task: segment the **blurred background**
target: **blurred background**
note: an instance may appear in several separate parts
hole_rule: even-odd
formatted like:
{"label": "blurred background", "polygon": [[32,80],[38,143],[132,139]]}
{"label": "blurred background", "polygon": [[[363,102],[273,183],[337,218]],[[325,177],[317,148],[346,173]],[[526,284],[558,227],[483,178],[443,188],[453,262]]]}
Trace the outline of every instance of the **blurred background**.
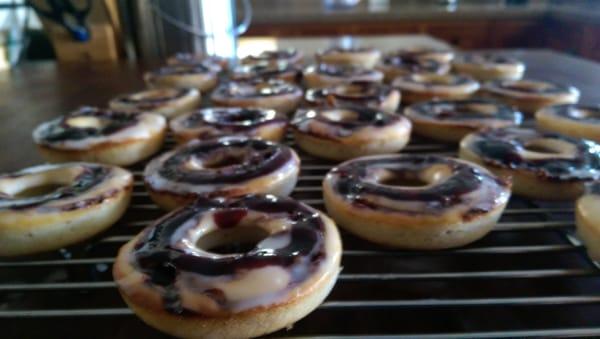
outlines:
{"label": "blurred background", "polygon": [[137,60],[162,60],[168,55],[181,51],[200,52],[228,57],[244,56],[250,48],[274,48],[278,37],[389,35],[400,34],[424,34],[441,39],[460,49],[503,48],[549,48],[600,61],[600,5],[600,1],[589,0],[323,0],[64,0],[0,0],[0,68],[7,68],[23,60],[57,59],[62,62]]}

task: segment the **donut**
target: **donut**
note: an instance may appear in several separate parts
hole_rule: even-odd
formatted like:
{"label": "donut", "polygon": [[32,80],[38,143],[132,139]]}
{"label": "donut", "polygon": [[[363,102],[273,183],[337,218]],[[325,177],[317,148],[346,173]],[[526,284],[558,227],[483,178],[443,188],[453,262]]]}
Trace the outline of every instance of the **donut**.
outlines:
{"label": "donut", "polygon": [[258,62],[254,63],[237,65],[239,66],[233,68],[230,74],[230,78],[237,81],[246,80],[275,78],[294,83],[299,82],[301,75],[301,70],[293,64],[285,62]]}
{"label": "donut", "polygon": [[202,92],[206,92],[211,90],[217,85],[219,69],[206,64],[189,64],[185,65],[175,65],[165,66],[151,72],[144,73],[144,79],[147,85],[152,88],[196,88]]}
{"label": "donut", "polygon": [[362,238],[382,245],[406,249],[429,250],[451,248],[466,245],[483,237],[492,229],[501,215],[510,197],[510,182],[495,176],[480,166],[456,159],[431,155],[406,155],[383,155],[362,157],[345,162],[334,168],[327,174],[323,182],[323,191],[326,210],[339,226]]}
{"label": "donut", "polygon": [[381,82],[383,78],[383,75],[380,71],[353,66],[345,66],[325,64],[308,66],[304,71],[303,76],[305,83],[308,88],[321,88],[346,83],[360,81],[377,82]]}
{"label": "donut", "polygon": [[576,228],[578,236],[587,248],[587,252],[591,259],[596,261],[600,261],[600,209],[597,208],[600,206],[600,184],[594,183],[587,187],[585,194],[576,201],[575,210]]}
{"label": "donut", "polygon": [[234,135],[242,135],[250,137],[278,142],[282,140],[284,136],[288,121],[286,117],[272,109],[248,108],[224,107],[215,107],[198,110],[184,115],[170,121],[169,126],[175,138],[179,143],[183,143],[193,139],[210,139]]}
{"label": "donut", "polygon": [[438,48],[422,46],[416,46],[412,47],[399,49],[389,54],[403,57],[424,60],[432,60],[442,64],[449,64],[454,58],[454,52],[451,50],[443,48]]}
{"label": "donut", "polygon": [[481,131],[467,135],[460,143],[460,157],[483,165],[496,174],[505,178],[512,178],[513,186],[513,193],[534,199],[551,200],[574,200],[582,194],[586,183],[600,179],[600,146],[594,142],[581,139],[576,139],[552,133],[544,133],[529,129],[509,127],[500,129]]}
{"label": "donut", "polygon": [[348,48],[340,47],[333,47],[320,52],[316,54],[316,59],[318,63],[323,63],[332,65],[355,66],[365,68],[373,68],[381,57],[381,52],[373,48],[363,47],[352,47]]}
{"label": "donut", "polygon": [[173,336],[189,338],[227,338],[256,337],[289,327],[319,306],[333,288],[340,270],[341,242],[336,226],[326,215],[309,206],[288,198],[269,196],[246,196],[236,199],[200,199],[193,204],[180,208],[155,222],[121,248],[113,267],[113,276],[121,295],[130,308],[147,324]]}
{"label": "donut", "polygon": [[183,113],[190,111],[200,105],[201,99],[200,93],[197,89],[191,88],[162,88],[158,89],[153,89],[135,93],[118,96],[113,99],[109,102],[109,107],[114,110],[140,112],[146,112],[159,114],[168,118],[172,118]]}
{"label": "donut", "polygon": [[401,115],[386,113],[379,110],[361,106],[350,106],[346,107],[298,110],[291,125],[296,144],[303,150],[312,155],[322,158],[334,160],[344,160],[368,154],[393,153],[399,151],[408,143],[411,129],[411,122]]}
{"label": "donut", "polygon": [[167,65],[192,65],[201,64],[213,69],[217,72],[221,72],[223,70],[228,68],[228,60],[225,58],[213,55],[211,56],[203,54],[198,54],[181,52],[173,55],[167,59]]}
{"label": "donut", "polygon": [[554,105],[576,103],[579,99],[580,94],[579,90],[574,87],[551,82],[527,79],[528,80],[501,80],[489,82],[483,85],[481,91],[481,95],[505,102],[506,104],[518,107],[523,112],[532,114],[544,107]]}
{"label": "donut", "polygon": [[399,91],[392,88],[390,86],[378,83],[358,81],[345,84],[340,84],[325,88],[313,88],[306,91],[304,99],[309,106],[316,107],[334,106],[335,107],[353,105],[370,107],[375,109],[379,109],[389,113],[395,113],[399,105],[401,96]]}
{"label": "donut", "polygon": [[444,75],[430,74],[411,74],[398,77],[392,82],[392,86],[399,89],[402,94],[402,103],[407,104],[411,104],[420,101],[425,101],[435,99],[444,99],[449,100],[466,99],[473,95],[480,87],[478,82],[467,76],[448,74]]}
{"label": "donut", "polygon": [[420,102],[407,107],[404,112],[406,117],[411,120],[415,133],[433,139],[445,142],[458,142],[467,134],[483,128],[499,128],[520,125],[523,118],[521,113],[506,105],[485,99],[468,99],[466,100],[439,100]]}
{"label": "donut", "polygon": [[435,60],[419,58],[413,56],[400,53],[392,53],[386,55],[380,64],[378,64],[376,68],[384,74],[384,81],[387,83],[391,83],[396,77],[418,73],[435,74],[445,74],[449,71],[450,67],[447,63],[442,63]]}
{"label": "donut", "polygon": [[577,138],[587,139],[600,142],[600,106],[590,106],[567,104],[547,107],[536,112],[535,116],[537,125],[543,130],[550,131]]}
{"label": "donut", "polygon": [[247,56],[241,60],[241,64],[248,64],[268,62],[269,63],[276,62],[285,62],[291,64],[302,64],[303,54],[295,49],[283,49],[281,50],[264,51],[257,55],[251,55]]}
{"label": "donut", "polygon": [[470,53],[461,55],[455,59],[452,64],[453,70],[457,73],[468,75],[480,81],[501,80],[518,80],[522,78],[525,70],[525,64],[521,61],[515,58],[487,53]]}
{"label": "donut", "polygon": [[128,206],[132,188],[132,175],[126,170],[112,166],[89,163],[65,163],[34,166],[10,174],[0,174],[0,256],[18,256],[53,250],[85,240],[108,228],[120,218]]}
{"label": "donut", "polygon": [[167,127],[165,118],[161,115],[149,113],[134,113],[103,109],[92,107],[82,107],[66,115],[41,124],[33,131],[33,139],[42,155],[50,162],[86,161],[125,166],[133,164],[150,156],[155,153],[162,147]]}
{"label": "donut", "polygon": [[163,154],[149,162],[144,171],[144,182],[152,200],[163,209],[170,210],[191,202],[198,197],[233,197],[248,194],[272,194],[282,196],[288,196],[296,185],[300,161],[296,153],[289,147],[262,140],[237,137],[203,141],[194,140],[174,150]]}
{"label": "donut", "polygon": [[302,100],[303,92],[301,88],[295,85],[279,79],[255,79],[247,81],[232,81],[219,86],[212,94],[211,99],[214,105],[230,107],[256,107],[273,109],[281,113],[286,114],[295,110]]}

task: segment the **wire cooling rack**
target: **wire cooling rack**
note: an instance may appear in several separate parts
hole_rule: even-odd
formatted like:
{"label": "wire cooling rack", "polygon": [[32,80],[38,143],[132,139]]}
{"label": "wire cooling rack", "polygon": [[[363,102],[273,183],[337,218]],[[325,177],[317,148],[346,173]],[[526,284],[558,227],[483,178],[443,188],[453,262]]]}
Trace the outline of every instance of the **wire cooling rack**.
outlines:
{"label": "wire cooling rack", "polygon": [[[398,251],[371,244],[342,231],[343,245],[343,270],[330,296],[319,308],[288,330],[278,331],[272,336],[317,337],[405,337],[438,338],[553,336],[600,336],[600,270],[586,257],[585,250],[573,234],[573,203],[546,203],[530,201],[513,197],[496,228],[482,240],[463,248],[439,251]],[[111,268],[118,248],[146,226],[164,213],[153,204],[142,186],[143,164],[132,168],[136,180],[131,204],[125,216],[107,232],[83,244],[38,256],[0,261],[0,321],[4,337],[160,338],[165,336],[143,324],[126,306],[120,297],[111,276]],[[293,197],[320,209],[324,209],[320,184],[323,177],[334,164],[300,153],[302,161],[301,172]],[[415,139],[402,152],[447,155],[456,155],[456,147]],[[173,140],[168,140],[166,148],[173,148]],[[288,136],[287,143],[293,146],[293,141]]]}

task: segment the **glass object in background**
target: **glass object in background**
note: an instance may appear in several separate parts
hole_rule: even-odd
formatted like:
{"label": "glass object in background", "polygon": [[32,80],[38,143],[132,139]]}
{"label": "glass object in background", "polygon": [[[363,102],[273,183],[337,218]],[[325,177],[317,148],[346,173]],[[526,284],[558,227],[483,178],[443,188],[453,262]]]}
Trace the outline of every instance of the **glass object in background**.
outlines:
{"label": "glass object in background", "polygon": [[6,69],[17,64],[20,59],[22,54],[28,43],[27,32],[30,20],[30,10],[26,5],[24,0],[13,0],[11,1],[0,1],[0,69]]}
{"label": "glass object in background", "polygon": [[243,5],[244,18],[240,24],[235,23],[236,13],[236,0],[185,0],[171,1],[149,0],[135,0],[133,8],[133,22],[137,25],[134,38],[141,59],[161,59],[178,52],[186,52],[201,53],[233,59],[236,55],[237,37],[245,32],[250,23],[251,17],[251,6],[249,0],[238,2]]}

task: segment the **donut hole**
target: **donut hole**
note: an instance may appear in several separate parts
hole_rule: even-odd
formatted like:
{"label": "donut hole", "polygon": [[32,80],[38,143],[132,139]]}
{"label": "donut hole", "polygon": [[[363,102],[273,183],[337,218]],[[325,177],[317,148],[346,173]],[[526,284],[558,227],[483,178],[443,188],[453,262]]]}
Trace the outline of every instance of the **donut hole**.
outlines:
{"label": "donut hole", "polygon": [[594,110],[586,108],[570,108],[568,115],[576,119],[577,119],[600,118],[600,110]]}
{"label": "donut hole", "polygon": [[525,145],[525,148],[527,151],[539,153],[555,154],[559,154],[560,152],[547,146],[548,145],[533,144],[529,144],[531,145]]}
{"label": "donut hole", "polygon": [[525,156],[529,159],[561,158],[568,158],[573,157],[576,153],[576,146],[572,144],[559,139],[547,138],[539,138],[527,142],[522,146],[526,152]]}
{"label": "donut hole", "polygon": [[225,229],[218,229],[208,233],[197,240],[196,244],[197,248],[201,249],[208,252],[225,255],[228,254],[239,254],[248,252],[257,247],[258,244],[266,238],[270,236],[269,232],[262,227],[248,225],[250,226],[244,226]]}
{"label": "donut hole", "polygon": [[365,84],[355,83],[350,83],[352,84],[340,85],[333,88],[332,93],[336,95],[341,97],[358,98],[365,96],[371,96],[376,94],[375,88],[366,86]]}
{"label": "donut hole", "polygon": [[77,128],[88,128],[101,129],[107,126],[110,122],[109,120],[96,117],[88,116],[78,116],[76,117],[68,118],[65,123],[69,126]]}
{"label": "donut hole", "polygon": [[413,80],[416,82],[421,83],[435,85],[453,85],[457,83],[456,79],[450,76],[430,74],[426,75],[420,75],[418,74],[413,76]]}
{"label": "donut hole", "polygon": [[156,89],[158,90],[153,90],[135,94],[131,95],[131,99],[136,101],[147,100],[165,100],[173,98],[177,94],[177,90],[173,89]]}
{"label": "donut hole", "polygon": [[80,171],[75,170],[53,169],[36,173],[32,173],[14,178],[0,180],[0,193],[18,199],[28,198],[46,195],[54,192],[62,188],[75,184],[73,182]]}
{"label": "donut hole", "polygon": [[400,187],[424,187],[430,184],[420,176],[419,176],[417,172],[410,172],[398,171],[398,172],[386,169],[381,169],[372,173],[375,182],[380,185]]}
{"label": "donut hole", "polygon": [[358,116],[357,112],[351,110],[341,109],[335,109],[331,110],[328,110],[321,113],[321,114],[325,119],[336,122],[353,121],[357,120]]}
{"label": "donut hole", "polygon": [[422,187],[428,185],[428,183],[424,181],[419,178],[412,178],[404,177],[392,176],[378,180],[378,183],[382,185],[392,186],[413,187]]}
{"label": "donut hole", "polygon": [[221,155],[204,160],[202,163],[203,168],[216,169],[242,164],[245,160],[245,156],[243,154],[227,153]]}
{"label": "donut hole", "polygon": [[543,82],[531,81],[521,81],[509,83],[504,86],[507,89],[525,92],[541,92],[548,89],[552,87],[552,85]]}
{"label": "donut hole", "polygon": [[60,189],[65,187],[65,185],[58,183],[47,183],[49,184],[44,184],[37,186],[28,187],[12,195],[18,199],[28,198],[46,195],[54,192]]}
{"label": "donut hole", "polygon": [[232,148],[234,149],[229,149],[225,152],[220,151],[212,153],[202,157],[192,156],[184,163],[184,168],[192,171],[197,170],[212,169],[216,170],[232,166],[241,165],[247,161],[247,154],[240,149]]}

